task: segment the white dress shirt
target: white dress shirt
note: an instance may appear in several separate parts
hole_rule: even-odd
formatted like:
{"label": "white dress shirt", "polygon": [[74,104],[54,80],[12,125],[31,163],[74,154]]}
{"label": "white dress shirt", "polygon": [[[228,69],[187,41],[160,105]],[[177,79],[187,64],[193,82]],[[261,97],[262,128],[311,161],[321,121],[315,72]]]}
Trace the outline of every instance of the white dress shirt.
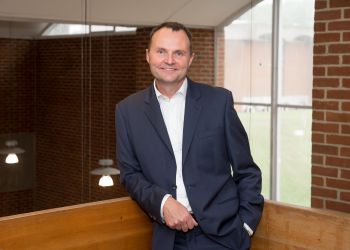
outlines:
{"label": "white dress shirt", "polygon": [[[185,79],[182,85],[178,91],[170,98],[161,94],[156,87],[155,81],[154,83],[154,87],[157,98],[160,105],[161,112],[165,123],[170,140],[171,144],[174,154],[176,162],[176,187],[177,185],[176,194],[176,199],[191,212],[192,210],[189,203],[186,191],[183,180],[182,171],[182,151],[183,133],[184,119],[185,107],[187,88],[187,79]],[[161,215],[163,219],[163,207],[166,200],[170,195],[166,195],[162,200],[161,209]]]}

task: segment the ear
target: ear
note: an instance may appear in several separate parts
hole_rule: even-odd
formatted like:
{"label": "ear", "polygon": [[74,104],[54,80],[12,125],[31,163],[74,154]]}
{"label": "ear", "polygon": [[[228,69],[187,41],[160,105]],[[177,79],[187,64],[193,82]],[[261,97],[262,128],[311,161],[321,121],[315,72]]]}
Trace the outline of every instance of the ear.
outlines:
{"label": "ear", "polygon": [[193,60],[195,57],[195,53],[192,53],[189,60],[189,67],[191,65]]}
{"label": "ear", "polygon": [[146,59],[149,64],[149,51],[150,50],[146,49]]}

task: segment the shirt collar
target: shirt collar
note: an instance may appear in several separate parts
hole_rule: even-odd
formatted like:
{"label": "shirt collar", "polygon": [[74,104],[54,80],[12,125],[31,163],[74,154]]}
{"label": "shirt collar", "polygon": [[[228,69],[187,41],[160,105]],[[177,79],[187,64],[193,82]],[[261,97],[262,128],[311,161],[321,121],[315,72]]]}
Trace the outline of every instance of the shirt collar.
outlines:
{"label": "shirt collar", "polygon": [[[175,95],[180,94],[183,96],[186,96],[188,83],[187,78],[185,78],[183,82],[183,83],[180,88],[175,94]],[[158,98],[162,96],[163,97],[167,98],[169,97],[165,97],[163,94],[162,95],[159,91],[156,86],[156,81],[155,79],[153,85],[157,98]]]}

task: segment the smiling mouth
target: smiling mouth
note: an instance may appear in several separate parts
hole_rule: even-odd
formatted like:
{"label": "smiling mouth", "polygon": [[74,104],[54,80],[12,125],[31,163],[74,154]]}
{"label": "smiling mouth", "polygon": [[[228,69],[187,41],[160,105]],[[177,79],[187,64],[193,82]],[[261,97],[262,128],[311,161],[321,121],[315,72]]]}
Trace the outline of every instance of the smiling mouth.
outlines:
{"label": "smiling mouth", "polygon": [[174,71],[178,69],[174,68],[165,68],[161,67],[160,69],[162,70],[169,71]]}

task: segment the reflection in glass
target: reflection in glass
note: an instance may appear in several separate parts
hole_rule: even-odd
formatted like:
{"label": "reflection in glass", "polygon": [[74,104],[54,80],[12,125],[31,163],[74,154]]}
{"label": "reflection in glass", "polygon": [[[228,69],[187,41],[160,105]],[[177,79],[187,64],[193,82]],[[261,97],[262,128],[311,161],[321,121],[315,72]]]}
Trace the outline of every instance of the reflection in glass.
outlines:
{"label": "reflection in glass", "polygon": [[235,102],[254,103],[271,103],[271,54],[272,20],[272,0],[268,0],[261,2],[240,16],[224,29],[225,43],[225,48],[224,83],[224,87],[230,89],[235,95]]}
{"label": "reflection in glass", "polygon": [[[280,17],[280,25],[279,54],[280,68],[279,72],[278,101],[279,104],[299,105],[306,106],[311,106],[312,96],[312,82],[313,74],[312,70],[313,50],[313,40],[314,8],[315,0],[281,0]],[[298,6],[304,6],[301,8]]]}
{"label": "reflection in glass", "polygon": [[236,105],[235,108],[248,135],[251,151],[253,158],[256,163],[260,168],[262,172],[263,184],[262,188],[262,192],[265,198],[269,198],[270,190],[270,124],[270,117],[271,115],[270,108],[266,106],[238,105]]}

